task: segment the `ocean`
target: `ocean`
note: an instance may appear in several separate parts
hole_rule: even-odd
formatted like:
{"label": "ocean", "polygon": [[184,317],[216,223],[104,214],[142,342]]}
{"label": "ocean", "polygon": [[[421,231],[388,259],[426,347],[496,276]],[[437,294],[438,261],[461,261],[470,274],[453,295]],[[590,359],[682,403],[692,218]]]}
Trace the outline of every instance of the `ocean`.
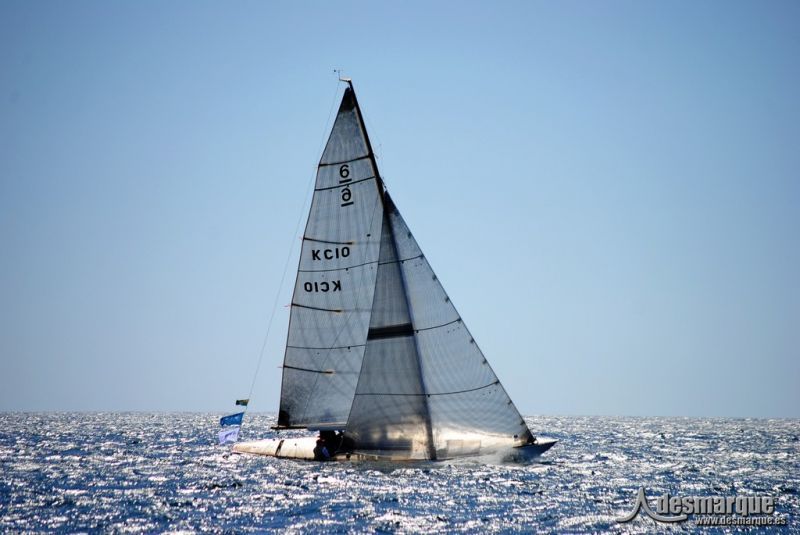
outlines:
{"label": "ocean", "polygon": [[[533,432],[560,442],[537,461],[523,465],[498,463],[490,459],[398,464],[372,463],[316,463],[229,454],[229,447],[216,445],[220,414],[178,413],[0,413],[0,532],[108,532],[131,533],[176,532],[376,533],[457,532],[584,533],[597,532],[644,533],[695,530],[711,533],[753,529],[744,527],[702,527],[696,514],[681,522],[659,522],[642,513],[625,524],[615,520],[632,512],[640,486],[645,488],[649,506],[654,509],[660,496],[756,496],[774,499],[772,518],[786,524],[769,530],[778,533],[800,533],[800,420],[582,417],[527,417]],[[275,415],[247,413],[241,439],[276,437],[269,429]]]}

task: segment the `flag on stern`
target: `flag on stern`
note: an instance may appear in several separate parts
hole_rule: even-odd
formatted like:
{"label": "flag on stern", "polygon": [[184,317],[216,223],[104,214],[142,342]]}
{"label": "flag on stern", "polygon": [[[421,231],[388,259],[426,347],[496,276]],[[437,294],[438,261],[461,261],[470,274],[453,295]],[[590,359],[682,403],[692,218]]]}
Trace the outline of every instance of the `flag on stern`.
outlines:
{"label": "flag on stern", "polygon": [[224,429],[218,433],[219,443],[220,445],[228,443],[234,443],[237,441],[240,429],[239,425],[228,429]]}
{"label": "flag on stern", "polygon": [[220,420],[220,425],[224,427],[224,426],[235,425],[241,425],[244,413],[243,411],[238,413],[222,417]]}
{"label": "flag on stern", "polygon": [[237,401],[236,399],[235,405],[240,406],[248,406],[249,400],[250,399],[238,399]]}

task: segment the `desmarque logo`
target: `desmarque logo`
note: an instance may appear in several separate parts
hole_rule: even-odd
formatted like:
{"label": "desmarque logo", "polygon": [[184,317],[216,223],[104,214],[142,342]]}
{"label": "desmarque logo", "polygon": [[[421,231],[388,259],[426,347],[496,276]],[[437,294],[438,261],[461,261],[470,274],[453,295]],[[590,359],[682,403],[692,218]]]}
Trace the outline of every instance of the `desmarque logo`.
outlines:
{"label": "desmarque logo", "polygon": [[660,522],[679,522],[687,520],[688,516],[686,514],[682,514],[675,516],[667,516],[659,514],[653,511],[647,501],[647,498],[644,487],[640,487],[637,496],[633,509],[627,516],[615,520],[621,524],[633,520],[642,509],[646,515]]}
{"label": "desmarque logo", "polygon": [[630,522],[641,513],[658,522],[671,523],[687,521],[690,515],[700,515],[693,519],[697,526],[787,526],[787,517],[775,514],[775,498],[770,496],[670,496],[667,492],[657,498],[655,511],[649,504],[644,487],[640,487],[632,511],[627,515],[615,520],[620,523]]}

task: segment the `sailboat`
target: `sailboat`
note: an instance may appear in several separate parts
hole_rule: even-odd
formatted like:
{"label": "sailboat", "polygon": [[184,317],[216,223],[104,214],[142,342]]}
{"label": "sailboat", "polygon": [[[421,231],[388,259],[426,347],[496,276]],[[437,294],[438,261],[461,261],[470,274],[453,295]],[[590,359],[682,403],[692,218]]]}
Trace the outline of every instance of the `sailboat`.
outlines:
{"label": "sailboat", "polygon": [[462,320],[394,203],[381,178],[351,79],[342,79],[347,83],[338,112],[318,167],[314,193],[304,234],[292,301],[283,367],[280,406],[275,430],[305,429],[313,433],[309,436],[239,442],[232,447],[234,452],[313,460],[439,460],[498,453],[515,460],[539,456],[556,442],[534,437]]}

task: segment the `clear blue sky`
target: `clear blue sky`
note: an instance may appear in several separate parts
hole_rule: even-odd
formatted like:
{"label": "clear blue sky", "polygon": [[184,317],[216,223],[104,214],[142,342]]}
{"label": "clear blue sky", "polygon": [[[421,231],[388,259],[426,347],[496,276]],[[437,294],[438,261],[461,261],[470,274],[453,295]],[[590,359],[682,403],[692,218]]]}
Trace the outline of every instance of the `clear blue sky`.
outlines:
{"label": "clear blue sky", "polygon": [[[334,2],[3,2],[0,9],[0,410],[228,410],[249,388],[280,278],[324,138],[331,104],[340,97],[333,67],[353,77],[387,185],[439,277],[506,388],[524,414],[584,414],[800,417],[800,5],[796,2]],[[284,286],[251,408],[276,411],[291,288]]]}

